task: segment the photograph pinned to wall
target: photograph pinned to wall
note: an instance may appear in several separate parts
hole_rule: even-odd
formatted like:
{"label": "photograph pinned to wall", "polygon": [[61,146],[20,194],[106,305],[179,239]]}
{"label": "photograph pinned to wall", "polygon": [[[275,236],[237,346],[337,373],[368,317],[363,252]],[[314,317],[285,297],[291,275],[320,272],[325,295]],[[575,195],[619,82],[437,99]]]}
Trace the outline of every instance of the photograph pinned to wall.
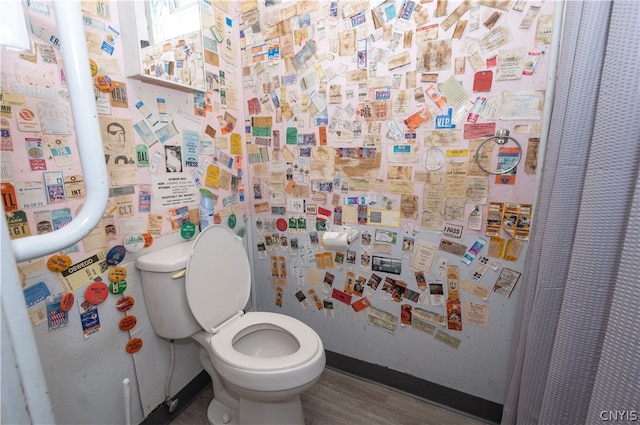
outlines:
{"label": "photograph pinned to wall", "polygon": [[182,147],[176,146],[164,145],[165,152],[166,172],[169,173],[182,172]]}
{"label": "photograph pinned to wall", "polygon": [[114,168],[119,169],[122,167],[130,167],[136,165],[136,156],[134,134],[134,130],[131,120],[112,117],[99,117],[106,164],[108,168],[112,169]]}

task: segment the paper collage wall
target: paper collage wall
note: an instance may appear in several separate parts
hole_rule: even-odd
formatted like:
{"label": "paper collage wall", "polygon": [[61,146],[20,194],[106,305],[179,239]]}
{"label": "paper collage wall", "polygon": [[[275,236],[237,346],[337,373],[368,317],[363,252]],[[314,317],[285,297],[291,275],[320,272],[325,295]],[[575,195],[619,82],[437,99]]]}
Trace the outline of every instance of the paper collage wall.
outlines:
{"label": "paper collage wall", "polygon": [[[513,268],[529,238],[536,166],[547,75],[545,54],[550,47],[553,17],[553,6],[521,1],[483,1],[383,2],[372,7],[370,2],[301,2],[281,4],[269,1],[243,13],[244,31],[243,81],[251,132],[247,152],[251,178],[253,211],[257,218],[257,250],[261,259],[269,259],[278,304],[285,284],[297,286],[298,301],[315,304],[319,310],[331,308],[335,299],[358,311],[367,308],[369,322],[394,332],[399,323],[414,325],[457,347],[455,332],[465,322],[477,326],[487,326],[489,295],[509,297],[521,273]],[[344,225],[363,226],[359,243],[328,251],[322,244],[324,230],[338,230]],[[371,297],[392,299],[403,305],[401,317],[373,306]],[[502,139],[485,139],[506,128],[512,138],[502,145]],[[493,283],[481,278],[489,268],[500,272]],[[475,295],[462,304],[460,290]],[[297,275],[285,274],[292,266]],[[432,312],[428,306],[445,306]],[[462,244],[462,236],[474,238]]]}
{"label": "paper collage wall", "polygon": [[[66,326],[75,310],[60,309],[62,294],[76,292],[76,302],[83,318],[87,308],[95,312],[96,304],[84,304],[88,284],[108,285],[112,294],[122,295],[124,275],[110,280],[110,273],[128,252],[129,257],[152,245],[158,238],[183,232],[186,239],[196,234],[199,220],[200,187],[213,192],[216,222],[233,223],[236,231],[244,229],[245,212],[242,201],[243,157],[241,114],[241,89],[233,74],[239,63],[238,36],[224,45],[218,43],[209,29],[228,14],[226,10],[214,9],[210,3],[201,3],[202,26],[208,30],[202,39],[199,31],[175,38],[154,55],[145,50],[145,71],[159,69],[201,90],[186,92],[144,83],[124,76],[123,49],[118,2],[104,1],[82,2],[84,27],[95,84],[94,89],[109,181],[109,201],[100,224],[81,241],[53,256],[23,263],[19,267],[24,276],[25,295],[34,326],[42,324],[52,329]],[[84,179],[80,165],[52,2],[29,1],[27,12],[33,29],[34,53],[2,52],[2,200],[12,239],[53,231],[69,223],[81,208],[85,194]],[[85,339],[101,329],[99,320],[86,325],[83,321]],[[227,18],[221,31],[229,41],[234,21]]]}
{"label": "paper collage wall", "polygon": [[[153,52],[144,63],[146,72],[187,82],[203,90],[187,93],[125,77],[118,1],[83,1],[84,22],[110,184],[109,202],[102,221],[89,235],[54,258],[47,269],[47,257],[21,264],[26,300],[34,325],[54,330],[68,325],[70,315],[80,315],[85,340],[101,330],[101,324],[90,319],[97,306],[85,300],[88,285],[107,281],[111,293],[119,297],[117,263],[124,254],[139,252],[162,237],[181,233],[191,237],[198,222],[199,188],[208,188],[214,194],[216,221],[240,232],[249,218],[259,308],[281,310],[300,305],[322,317],[352,313],[366,317],[366,323],[394,334],[400,324],[424,331],[451,350],[463,350],[462,334],[470,327],[491,327],[490,305],[513,301],[529,235],[554,12],[553,2],[489,0],[256,2],[200,2],[202,40],[178,37],[168,52]],[[51,231],[68,224],[82,206],[84,191],[52,3],[32,0],[27,7],[36,42],[33,55],[2,51],[1,108],[2,200],[13,239]],[[336,250],[323,246],[323,233],[346,225],[360,232],[355,241]],[[521,144],[486,142],[474,161],[477,146],[503,128]],[[65,293],[76,293],[74,310],[60,301]],[[186,71],[204,66],[204,81]],[[509,174],[486,174],[512,168],[520,155],[520,162]]]}

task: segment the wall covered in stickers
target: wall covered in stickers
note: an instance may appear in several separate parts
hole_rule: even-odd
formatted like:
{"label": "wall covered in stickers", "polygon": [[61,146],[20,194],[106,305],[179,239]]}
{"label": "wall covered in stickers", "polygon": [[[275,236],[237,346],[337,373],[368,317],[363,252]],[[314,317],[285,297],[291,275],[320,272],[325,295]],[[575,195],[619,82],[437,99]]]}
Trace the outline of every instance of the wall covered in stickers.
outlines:
{"label": "wall covered in stickers", "polygon": [[[248,117],[247,152],[250,200],[252,205],[256,289],[259,309],[284,312],[307,322],[319,332],[328,350],[389,368],[496,403],[502,403],[510,338],[521,271],[529,236],[550,55],[555,4],[518,1],[426,1],[254,3],[243,12],[243,86]],[[346,227],[359,231],[352,241],[343,231]],[[499,133],[506,138],[487,138]]]}
{"label": "wall covered in stickers", "polygon": [[[259,310],[277,311],[300,318],[319,332],[328,350],[376,364],[497,403],[503,400],[507,357],[519,277],[526,252],[535,190],[537,155],[545,104],[554,11],[553,2],[481,0],[476,1],[288,2],[212,2],[200,0],[202,38],[178,37],[168,51],[152,52],[146,59],[146,72],[194,84],[198,91],[187,92],[127,77],[122,26],[133,19],[114,1],[82,1],[85,32],[96,83],[95,92],[110,182],[110,196],[103,220],[86,238],[62,252],[56,260],[65,270],[49,270],[47,257],[18,264],[57,422],[64,423],[123,423],[121,379],[132,379],[134,423],[164,401],[163,385],[169,365],[168,344],[155,335],[148,320],[135,259],[140,254],[181,242],[183,226],[198,222],[199,188],[206,187],[214,194],[216,223],[247,230],[247,244],[254,261],[254,294]],[[50,231],[69,223],[82,205],[84,190],[51,1],[29,1],[28,11],[35,42],[32,55],[1,51],[2,201],[13,238]],[[177,367],[171,389],[174,394],[201,370],[195,345],[183,340],[177,344]],[[102,280],[111,290],[100,304],[87,303],[88,287]],[[349,244],[337,234],[332,250],[325,235],[344,226],[359,231]],[[511,138],[503,145],[492,139],[473,157],[486,138],[505,128]],[[60,311],[60,301],[69,292],[76,297],[69,311]],[[119,330],[119,322],[128,315],[138,318],[131,329]],[[118,311],[127,295],[136,301],[130,311]],[[184,72],[204,67],[204,80]],[[519,164],[505,175],[486,174],[512,168],[520,156]]]}
{"label": "wall covered in stickers", "polygon": [[[82,1],[83,22],[95,85],[94,90],[109,179],[109,201],[101,222],[87,237],[57,254],[19,264],[26,299],[57,423],[125,423],[122,389],[123,378],[129,378],[132,388],[132,422],[138,423],[165,399],[164,386],[170,363],[169,345],[154,334],[147,314],[135,259],[139,255],[184,241],[181,229],[193,235],[190,224],[198,225],[199,189],[205,187],[214,195],[216,222],[227,224],[231,216],[235,217],[235,231],[244,230],[246,216],[242,201],[243,159],[241,90],[235,70],[239,68],[240,56],[238,23],[227,4],[200,3],[204,37],[178,36],[170,48],[146,56],[146,65],[162,76],[192,83],[197,91],[176,90],[127,77],[125,56],[140,41],[124,41],[122,27],[133,18],[126,14],[131,3],[108,1]],[[33,30],[34,51],[28,54],[2,50],[1,107],[2,145],[2,200],[12,239],[56,230],[72,220],[82,206],[85,191],[56,25],[54,4],[48,1],[30,1],[26,10]],[[195,345],[183,340],[176,342],[176,367],[171,385],[172,396],[202,370]],[[215,40],[210,28],[219,23],[224,45]],[[204,69],[203,77],[197,77],[194,69]]]}

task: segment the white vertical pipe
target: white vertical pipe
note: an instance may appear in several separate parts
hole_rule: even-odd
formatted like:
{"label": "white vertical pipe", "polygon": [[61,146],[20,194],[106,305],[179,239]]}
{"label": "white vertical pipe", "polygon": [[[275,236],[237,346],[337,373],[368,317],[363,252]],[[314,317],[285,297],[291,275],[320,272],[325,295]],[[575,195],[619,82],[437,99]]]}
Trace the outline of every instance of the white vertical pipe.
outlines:
{"label": "white vertical pipe", "polygon": [[12,241],[13,252],[18,262],[36,258],[59,251],[79,241],[92,231],[102,218],[108,197],[108,179],[93,87],[93,81],[91,76],[80,4],[79,0],[54,0],[55,15],[63,59],[65,73],[70,99],[81,165],[85,182],[86,196],[80,213],[65,227],[50,233],[17,239]]}
{"label": "white vertical pipe", "polygon": [[[2,344],[4,349],[8,346],[14,353],[15,364],[5,364],[4,357],[2,367],[3,373],[14,374],[6,368],[13,368],[18,375],[21,386],[10,393],[12,398],[5,400],[7,394],[3,391],[2,405],[4,409],[23,406],[33,424],[56,424],[48,395],[46,383],[29,316],[26,307],[24,295],[22,291],[14,257],[11,248],[9,234],[4,214],[0,214],[1,250],[1,276],[0,285],[1,293],[0,302],[1,318],[3,326]],[[5,328],[9,335],[4,335]]]}
{"label": "white vertical pipe", "polygon": [[554,101],[555,91],[555,84],[557,77],[557,68],[560,54],[562,33],[564,18],[565,0],[557,0],[555,3],[553,30],[551,44],[552,48],[550,53],[544,104],[542,114],[542,124],[540,142],[538,149],[535,182],[535,186],[533,202],[535,215],[537,208],[537,201],[539,194],[538,190],[542,183],[542,172],[544,159],[550,131]]}
{"label": "white vertical pipe", "polygon": [[125,408],[125,425],[131,425],[131,395],[130,382],[128,378],[123,379],[124,404]]}

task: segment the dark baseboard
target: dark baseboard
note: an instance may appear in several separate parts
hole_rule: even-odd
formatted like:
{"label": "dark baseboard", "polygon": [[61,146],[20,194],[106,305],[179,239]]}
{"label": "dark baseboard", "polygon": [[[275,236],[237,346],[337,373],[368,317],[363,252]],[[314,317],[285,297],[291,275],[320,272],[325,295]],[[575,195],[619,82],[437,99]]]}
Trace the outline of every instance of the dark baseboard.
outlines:
{"label": "dark baseboard", "polygon": [[378,365],[370,363],[326,350],[326,358],[327,366],[339,371],[376,383],[386,386],[423,399],[496,424],[500,423],[502,415],[502,405],[434,383]]}
{"label": "dark baseboard", "polygon": [[[502,405],[430,382],[401,372],[329,351],[326,351],[326,366],[371,382],[383,385],[440,405],[478,418],[496,424],[500,423],[502,412]],[[169,413],[168,408],[164,403],[148,415],[139,425],[167,425],[191,404],[211,382],[209,375],[203,370],[173,398],[180,400],[175,412]]]}
{"label": "dark baseboard", "polygon": [[168,425],[196,399],[211,383],[210,376],[203,370],[172,398],[180,400],[178,405],[174,411],[170,413],[167,406],[163,403],[148,415],[139,425]]}

